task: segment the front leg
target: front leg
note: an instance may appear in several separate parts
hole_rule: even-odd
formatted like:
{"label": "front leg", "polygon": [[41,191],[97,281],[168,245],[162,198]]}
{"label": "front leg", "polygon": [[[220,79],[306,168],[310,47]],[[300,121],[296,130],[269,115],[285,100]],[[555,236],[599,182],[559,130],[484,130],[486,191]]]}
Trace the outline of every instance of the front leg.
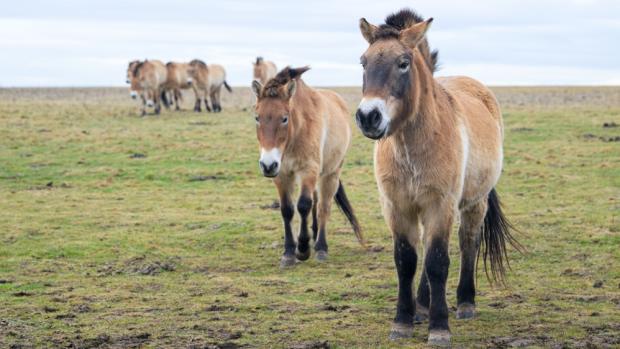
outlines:
{"label": "front leg", "polygon": [[448,251],[449,234],[452,227],[454,213],[457,206],[447,202],[433,207],[429,207],[425,210],[423,223],[425,228],[424,240],[425,246],[425,262],[424,269],[428,282],[430,294],[429,317],[429,332],[428,345],[446,346],[450,346],[450,331],[448,323],[448,309],[446,299],[446,284],[450,262]]}
{"label": "front leg", "polygon": [[308,259],[310,255],[310,244],[309,246],[310,236],[308,230],[308,218],[313,206],[313,201],[312,197],[315,190],[316,182],[316,176],[313,174],[309,174],[306,178],[302,179],[300,196],[297,205],[297,209],[300,216],[300,229],[298,239],[297,251],[296,255],[299,260],[303,261]]}
{"label": "front leg", "polygon": [[291,223],[294,216],[294,207],[291,198],[291,194],[294,188],[294,180],[290,178],[280,175],[273,180],[278,190],[280,201],[280,206],[284,227],[284,252],[280,264],[281,269],[294,265],[296,261],[295,256],[296,243],[293,235]]}

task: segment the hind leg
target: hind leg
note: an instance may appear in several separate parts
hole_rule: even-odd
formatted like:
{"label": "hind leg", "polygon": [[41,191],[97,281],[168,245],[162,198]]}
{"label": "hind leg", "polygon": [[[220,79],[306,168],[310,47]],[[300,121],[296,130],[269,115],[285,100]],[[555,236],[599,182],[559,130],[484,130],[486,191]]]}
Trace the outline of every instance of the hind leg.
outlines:
{"label": "hind leg", "polygon": [[175,106],[175,110],[177,111],[181,110],[180,109],[179,101],[181,92],[179,89],[174,89],[173,93]]}
{"label": "hind leg", "polygon": [[328,246],[326,238],[326,230],[327,220],[329,219],[331,210],[331,205],[339,185],[340,169],[336,172],[321,176],[318,194],[318,208],[317,206],[318,229],[317,238],[315,243],[316,259],[320,261],[326,260],[328,255]]}
{"label": "hind leg", "polygon": [[310,256],[310,244],[309,246],[310,236],[308,230],[308,218],[313,206],[312,196],[315,190],[317,175],[313,173],[302,179],[300,196],[297,205],[297,210],[300,216],[300,222],[296,255],[297,259],[302,261],[307,260]]}
{"label": "hind leg", "polygon": [[317,210],[318,194],[316,190],[314,191],[313,197],[312,218],[312,230],[313,234],[312,239],[316,242],[318,231],[318,225]]}
{"label": "hind leg", "polygon": [[457,290],[457,310],[456,315],[457,319],[463,319],[472,318],[475,314],[475,267],[478,251],[480,246],[481,230],[487,208],[487,204],[486,200],[481,200],[461,211],[461,224],[458,232],[461,256],[460,275]]}
{"label": "hind leg", "polygon": [[195,97],[195,101],[194,112],[201,112],[201,96],[200,92],[196,86],[192,85],[192,87],[194,91]]}

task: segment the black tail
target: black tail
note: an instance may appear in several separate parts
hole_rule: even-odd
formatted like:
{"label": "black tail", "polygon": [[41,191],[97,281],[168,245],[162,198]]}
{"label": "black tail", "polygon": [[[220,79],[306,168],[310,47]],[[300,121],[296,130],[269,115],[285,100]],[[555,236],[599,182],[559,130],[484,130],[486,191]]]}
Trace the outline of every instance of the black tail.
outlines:
{"label": "black tail", "polygon": [[232,93],[232,89],[229,84],[225,81],[223,83],[225,87],[228,91],[228,92]]}
{"label": "black tail", "polygon": [[337,191],[335,195],[335,200],[338,206],[347,218],[350,223],[359,242],[363,246],[365,246],[365,241],[363,237],[361,228],[357,219],[355,215],[352,207],[348,199],[345,191],[341,181],[339,181],[339,186]]}
{"label": "black tail", "polygon": [[[523,252],[525,249],[514,237],[511,233],[511,230],[517,231],[503,214],[500,200],[494,188],[488,195],[488,206],[482,229],[482,245],[478,252],[478,260],[482,250],[485,273],[489,282],[504,283],[506,269],[505,265],[510,269],[507,252],[507,242],[519,252]],[[491,274],[489,274],[487,267],[487,260],[489,260]]]}
{"label": "black tail", "polygon": [[164,107],[168,109],[170,106],[170,102],[168,101],[167,94],[165,90],[164,89],[161,93],[161,100],[164,106]]}

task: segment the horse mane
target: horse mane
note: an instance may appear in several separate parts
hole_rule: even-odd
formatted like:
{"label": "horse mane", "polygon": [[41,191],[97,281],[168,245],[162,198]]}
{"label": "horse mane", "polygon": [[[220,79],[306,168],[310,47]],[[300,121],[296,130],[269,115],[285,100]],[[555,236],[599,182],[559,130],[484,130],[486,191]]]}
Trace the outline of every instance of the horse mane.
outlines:
{"label": "horse mane", "polygon": [[262,63],[263,61],[263,57],[259,56],[256,58],[256,62],[255,65],[258,65]]}
{"label": "horse mane", "polygon": [[139,62],[135,65],[132,71],[132,75],[135,76],[137,76],[140,70],[143,66],[146,61],[147,60],[140,62]]}
{"label": "horse mane", "polygon": [[189,62],[190,66],[198,66],[207,69],[207,66],[205,62],[199,59],[193,59],[190,63]]}
{"label": "horse mane", "polygon": [[[400,35],[400,31],[404,30],[416,24],[424,21],[424,18],[414,11],[410,9],[405,8],[386,17],[385,24],[380,25],[374,35],[375,40],[388,39],[394,38],[398,39]],[[432,73],[438,70],[438,51],[430,49],[426,36],[418,45],[418,48]]]}
{"label": "horse mane", "polygon": [[294,79],[299,79],[304,72],[308,71],[311,68],[308,66],[297,68],[292,68],[288,66],[283,69],[273,78],[266,83],[263,89],[262,93],[262,97],[278,97],[280,94],[280,88],[284,86]]}
{"label": "horse mane", "polygon": [[167,62],[166,65],[168,67],[174,64],[174,62],[170,61],[171,62]]}

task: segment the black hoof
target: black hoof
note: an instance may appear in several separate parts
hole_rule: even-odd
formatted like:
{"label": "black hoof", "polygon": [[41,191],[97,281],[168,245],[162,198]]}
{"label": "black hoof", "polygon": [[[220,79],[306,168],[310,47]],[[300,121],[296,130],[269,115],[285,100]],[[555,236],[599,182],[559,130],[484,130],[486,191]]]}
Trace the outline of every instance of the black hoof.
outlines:
{"label": "black hoof", "polygon": [[328,257],[328,255],[326,251],[316,251],[316,255],[315,256],[316,260],[322,262],[327,261]]}
{"label": "black hoof", "polygon": [[280,264],[280,268],[283,269],[294,266],[296,262],[296,257],[292,255],[283,255],[281,258]]}
{"label": "black hoof", "polygon": [[408,325],[404,324],[394,323],[392,326],[390,333],[388,338],[391,340],[395,340],[412,338],[413,336],[413,325]]}
{"label": "black hoof", "polygon": [[429,333],[428,340],[427,344],[430,346],[441,347],[450,347],[451,343],[450,340],[451,336],[449,331],[447,330],[431,330]]}
{"label": "black hoof", "polygon": [[307,250],[303,252],[298,249],[296,252],[296,258],[301,261],[304,261],[309,259],[311,252],[309,247],[305,249]]}
{"label": "black hoof", "polygon": [[474,317],[475,315],[475,305],[474,305],[470,303],[464,303],[457,306],[456,318],[459,319],[469,319]]}

